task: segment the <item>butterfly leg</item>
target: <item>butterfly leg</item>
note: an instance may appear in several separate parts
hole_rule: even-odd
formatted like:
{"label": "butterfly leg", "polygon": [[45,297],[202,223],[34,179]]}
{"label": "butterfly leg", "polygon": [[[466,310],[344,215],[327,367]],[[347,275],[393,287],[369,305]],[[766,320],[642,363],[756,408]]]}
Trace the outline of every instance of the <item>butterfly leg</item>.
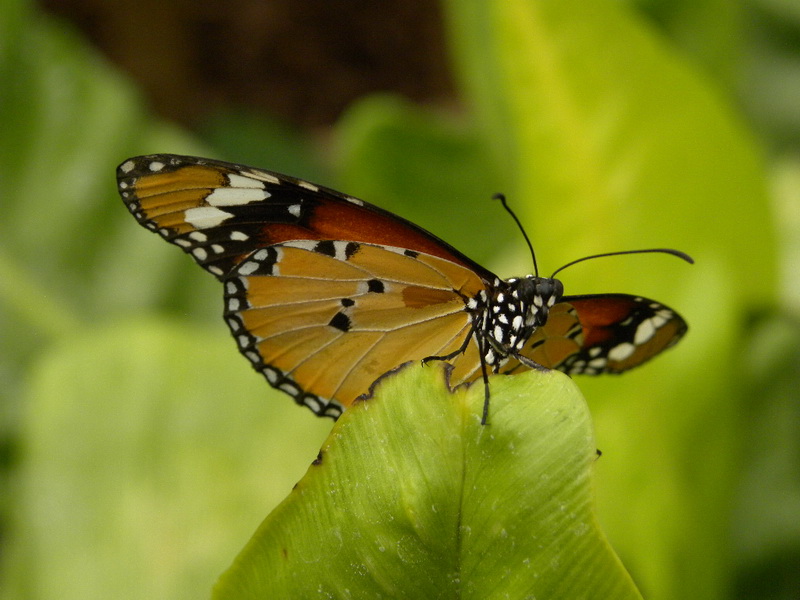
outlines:
{"label": "butterfly leg", "polygon": [[488,420],[488,414],[490,398],[490,393],[488,377],[488,373],[485,356],[484,345],[486,341],[484,337],[480,335],[476,335],[475,337],[479,352],[482,377],[484,385],[484,402],[481,420],[481,426],[486,425]]}
{"label": "butterfly leg", "polygon": [[[422,359],[423,364],[435,360],[447,361],[465,352],[474,335],[475,337],[479,351],[482,378],[484,383],[485,397],[481,421],[481,425],[487,425],[490,396],[488,373],[486,362],[484,345],[486,342],[484,336],[476,335],[474,323],[468,336],[467,335],[463,344],[453,352],[446,355],[438,356],[429,356]],[[524,360],[540,369],[544,368],[524,357]]]}
{"label": "butterfly leg", "polygon": [[424,366],[429,362],[434,361],[447,361],[460,355],[465,352],[472,338],[474,330],[474,326],[473,326],[461,346],[454,351],[446,355],[441,355],[439,356],[435,355],[424,357],[421,361]]}
{"label": "butterfly leg", "polygon": [[552,370],[540,364],[521,354],[514,353],[510,356],[512,356],[521,363],[525,366],[543,372],[548,372]]}

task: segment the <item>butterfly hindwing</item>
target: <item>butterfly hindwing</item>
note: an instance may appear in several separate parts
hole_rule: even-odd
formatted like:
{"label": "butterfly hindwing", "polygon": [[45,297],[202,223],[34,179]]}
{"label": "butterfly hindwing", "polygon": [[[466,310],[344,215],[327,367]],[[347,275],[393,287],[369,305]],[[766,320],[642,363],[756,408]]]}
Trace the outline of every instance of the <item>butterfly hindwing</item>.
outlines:
{"label": "butterfly hindwing", "polygon": [[[452,353],[463,345],[471,330],[471,317],[465,309],[466,299],[481,290],[483,283],[472,271],[449,261],[405,249],[352,242],[299,240],[282,243],[258,250],[244,260],[225,280],[226,318],[241,351],[272,385],[286,392],[319,414],[335,416],[368,388],[382,374],[405,362]],[[480,364],[476,347],[453,360],[458,379],[477,378]]]}
{"label": "butterfly hindwing", "polygon": [[547,323],[537,329],[526,344],[522,354],[541,365],[561,370],[569,374],[585,374],[620,373],[640,365],[676,343],[688,329],[686,323],[675,311],[664,305],[645,298],[623,294],[600,294],[581,296],[567,296],[551,308]]}

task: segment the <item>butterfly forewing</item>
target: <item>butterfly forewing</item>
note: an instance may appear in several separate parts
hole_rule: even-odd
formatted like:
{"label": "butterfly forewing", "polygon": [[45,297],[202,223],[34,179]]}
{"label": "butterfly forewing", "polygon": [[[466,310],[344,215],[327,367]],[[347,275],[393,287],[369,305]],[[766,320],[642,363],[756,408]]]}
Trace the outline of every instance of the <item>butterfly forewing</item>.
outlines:
{"label": "butterfly forewing", "polygon": [[[465,309],[466,299],[479,292],[484,283],[471,271],[448,260],[398,248],[339,241],[334,243],[297,241],[274,245],[253,253],[226,279],[226,318],[242,352],[270,382],[321,414],[335,413],[369,390],[370,385],[381,375],[402,363],[451,353],[462,347],[471,330],[471,316]],[[476,350],[458,357],[455,364],[466,363],[458,372],[476,378],[480,362]]]}
{"label": "butterfly forewing", "polygon": [[547,323],[534,332],[522,353],[532,360],[544,366],[561,370],[569,374],[583,374],[620,373],[640,365],[677,342],[687,330],[686,323],[676,312],[664,305],[645,298],[622,294],[601,294],[603,295],[568,296],[551,308]]}
{"label": "butterfly forewing", "polygon": [[203,267],[221,279],[254,249],[290,240],[345,240],[397,247],[437,256],[464,266],[489,281],[495,276],[443,241],[410,222],[377,207],[327,188],[269,171],[214,160],[172,155],[150,155],[128,159],[117,170],[119,192],[130,211],[142,225],[158,233],[190,254]]}

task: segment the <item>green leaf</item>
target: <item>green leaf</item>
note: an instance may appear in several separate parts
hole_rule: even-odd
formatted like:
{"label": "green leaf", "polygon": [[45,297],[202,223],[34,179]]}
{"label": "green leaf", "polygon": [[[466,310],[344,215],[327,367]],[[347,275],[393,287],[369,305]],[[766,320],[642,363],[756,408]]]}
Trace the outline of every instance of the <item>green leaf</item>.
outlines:
{"label": "green leaf", "polygon": [[206,598],[214,581],[269,509],[279,503],[317,452],[332,423],[326,419],[316,419],[267,385],[239,356],[232,341],[220,331],[209,331],[184,323],[140,318],[65,337],[42,353],[29,373],[21,426],[21,457],[13,487],[14,520],[5,532],[0,595],[4,598],[76,600],[88,598]]}
{"label": "green leaf", "polygon": [[216,587],[216,600],[283,597],[392,598],[640,598],[638,592],[599,529],[593,509],[591,475],[596,453],[587,406],[573,383],[564,374],[531,372],[515,377],[493,377],[489,425],[479,424],[485,390],[480,383],[451,394],[444,385],[441,367],[415,365],[384,376],[376,385],[375,396],[350,408],[338,422],[313,465],[284,502],[267,519]]}
{"label": "green leaf", "polygon": [[800,322],[795,315],[772,313],[763,315],[753,322],[753,344],[742,352],[741,370],[748,375],[746,383],[748,403],[740,417],[751,425],[747,435],[738,441],[745,450],[742,454],[743,469],[732,518],[736,544],[734,548],[737,570],[733,597],[760,600],[790,599],[796,597],[800,584],[800,484],[800,403],[797,398],[800,387]]}
{"label": "green leaf", "polygon": [[747,40],[745,25],[749,25],[745,17],[752,18],[745,4],[728,0],[627,0],[627,4],[654,22],[664,34],[669,36],[670,40],[711,78],[728,88],[734,88],[739,81],[742,54]]}

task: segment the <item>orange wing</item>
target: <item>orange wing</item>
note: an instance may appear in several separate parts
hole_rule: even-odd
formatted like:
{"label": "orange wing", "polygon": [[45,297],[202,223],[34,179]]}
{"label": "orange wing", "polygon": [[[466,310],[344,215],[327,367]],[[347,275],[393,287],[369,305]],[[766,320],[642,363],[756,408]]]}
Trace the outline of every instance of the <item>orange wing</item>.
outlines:
{"label": "orange wing", "polygon": [[[225,317],[242,352],[273,386],[282,390],[317,413],[335,417],[357,397],[367,392],[371,384],[381,375],[403,363],[451,353],[462,347],[472,332],[471,314],[466,311],[466,300],[484,287],[481,279],[470,270],[447,260],[405,249],[341,241],[302,241],[284,242],[256,251],[239,265],[225,281],[226,305]],[[464,353],[452,359],[454,384],[477,378],[481,372],[477,346],[473,338]]]}
{"label": "orange wing", "polygon": [[[617,374],[638,366],[678,342],[688,329],[686,323],[675,311],[664,305],[645,298],[622,294],[600,294],[602,295],[568,296],[551,308],[547,323],[535,331],[521,353],[540,365],[573,374],[595,375],[605,373]],[[511,373],[519,368],[519,363],[515,361],[502,371]]]}

